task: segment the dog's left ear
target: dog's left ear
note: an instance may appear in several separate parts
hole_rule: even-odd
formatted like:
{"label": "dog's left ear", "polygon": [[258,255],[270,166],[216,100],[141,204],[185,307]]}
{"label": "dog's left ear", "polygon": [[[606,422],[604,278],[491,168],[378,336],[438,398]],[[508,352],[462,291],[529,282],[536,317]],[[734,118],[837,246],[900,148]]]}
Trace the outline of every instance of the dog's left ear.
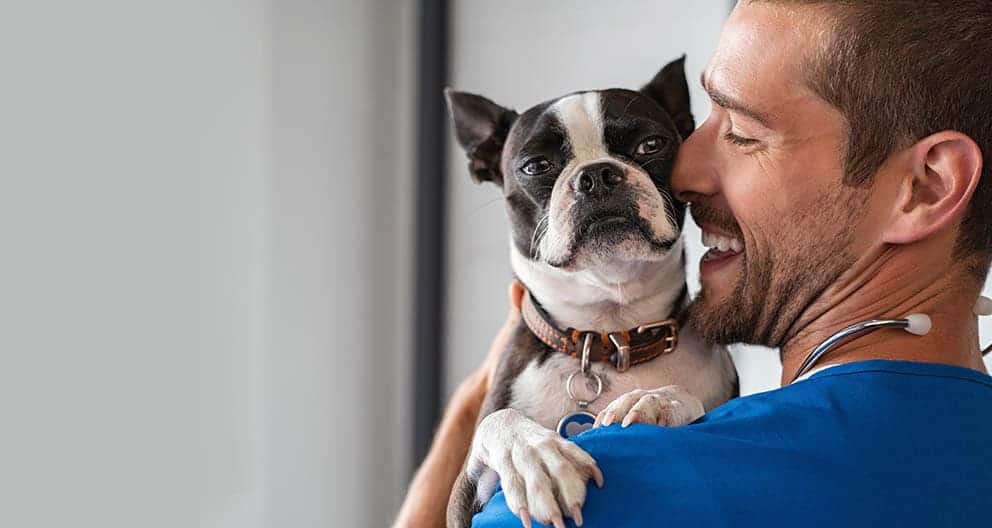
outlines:
{"label": "dog's left ear", "polygon": [[682,57],[668,64],[646,85],[641,89],[641,93],[658,102],[671,116],[682,138],[686,138],[691,134],[695,127],[694,119],[691,113],[689,91],[684,70],[685,54]]}

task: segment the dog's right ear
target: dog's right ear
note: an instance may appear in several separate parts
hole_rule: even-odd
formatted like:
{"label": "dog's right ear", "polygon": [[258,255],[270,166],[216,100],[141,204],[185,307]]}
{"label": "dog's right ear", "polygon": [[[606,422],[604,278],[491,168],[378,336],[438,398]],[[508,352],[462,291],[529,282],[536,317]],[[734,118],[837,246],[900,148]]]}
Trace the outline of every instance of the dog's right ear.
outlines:
{"label": "dog's right ear", "polygon": [[454,124],[457,140],[466,152],[469,159],[469,170],[477,184],[487,180],[502,186],[502,176],[500,168],[501,154],[511,126],[518,116],[515,111],[500,106],[486,98],[478,95],[445,89],[445,94]]}
{"label": "dog's right ear", "polygon": [[685,73],[685,55],[665,66],[649,83],[642,88],[641,92],[659,103],[671,116],[682,138],[687,138],[695,128],[694,118],[691,113],[689,89]]}

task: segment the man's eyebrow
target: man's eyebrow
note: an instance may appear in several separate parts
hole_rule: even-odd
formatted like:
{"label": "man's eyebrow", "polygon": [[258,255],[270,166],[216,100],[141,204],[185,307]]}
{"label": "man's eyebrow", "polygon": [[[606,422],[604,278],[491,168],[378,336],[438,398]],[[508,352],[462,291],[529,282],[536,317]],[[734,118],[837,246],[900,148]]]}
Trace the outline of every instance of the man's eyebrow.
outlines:
{"label": "man's eyebrow", "polygon": [[766,128],[770,128],[771,117],[767,114],[757,111],[728,95],[721,93],[707,83],[706,71],[702,71],[700,81],[702,86],[713,102],[722,108],[734,111],[746,116],[758,122]]}

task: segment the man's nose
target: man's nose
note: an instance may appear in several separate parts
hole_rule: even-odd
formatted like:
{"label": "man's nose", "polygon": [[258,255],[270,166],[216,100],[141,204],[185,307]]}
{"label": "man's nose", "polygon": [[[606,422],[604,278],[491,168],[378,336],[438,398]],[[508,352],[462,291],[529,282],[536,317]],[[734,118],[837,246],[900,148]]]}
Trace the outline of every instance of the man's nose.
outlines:
{"label": "man's nose", "polygon": [[711,196],[719,193],[719,164],[717,148],[718,135],[717,126],[711,119],[707,119],[704,123],[691,134],[682,144],[678,152],[672,175],[672,185],[677,199],[686,202],[691,202],[693,196]]}

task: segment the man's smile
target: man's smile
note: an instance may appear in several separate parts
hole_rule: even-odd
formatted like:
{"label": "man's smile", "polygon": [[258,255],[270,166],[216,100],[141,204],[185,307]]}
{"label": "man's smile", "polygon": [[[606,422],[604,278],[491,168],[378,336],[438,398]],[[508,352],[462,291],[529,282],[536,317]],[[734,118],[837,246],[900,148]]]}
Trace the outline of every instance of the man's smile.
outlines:
{"label": "man's smile", "polygon": [[709,250],[704,254],[700,263],[700,274],[702,279],[710,278],[719,271],[726,268],[744,252],[744,242],[738,238],[718,231],[709,226],[701,226],[702,234],[702,245]]}

